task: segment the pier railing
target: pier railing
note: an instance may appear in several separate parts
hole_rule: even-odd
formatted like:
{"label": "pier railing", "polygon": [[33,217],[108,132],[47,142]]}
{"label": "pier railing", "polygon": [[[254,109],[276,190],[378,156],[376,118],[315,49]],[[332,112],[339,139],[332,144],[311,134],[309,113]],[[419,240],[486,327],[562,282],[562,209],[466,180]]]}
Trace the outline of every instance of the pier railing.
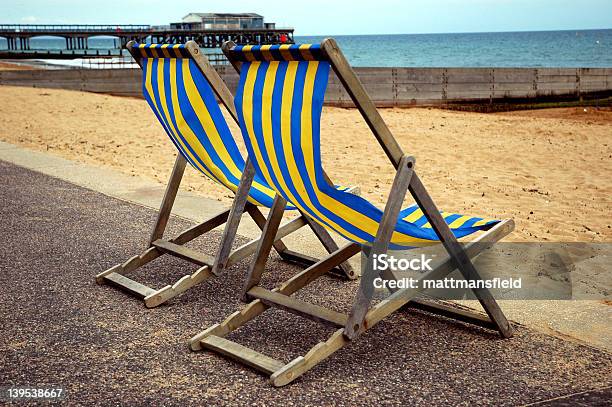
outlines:
{"label": "pier railing", "polygon": [[83,32],[95,32],[106,31],[110,32],[125,31],[141,31],[145,32],[151,30],[151,25],[77,25],[69,24],[71,25],[22,24],[0,24],[0,32],[9,33],[45,32],[68,32],[72,31]]}
{"label": "pier railing", "polygon": [[70,32],[78,33],[105,32],[114,33],[123,31],[130,32],[178,32],[182,33],[195,32],[217,32],[221,33],[242,32],[261,32],[268,31],[275,32],[294,31],[293,27],[258,28],[248,29],[201,29],[173,28],[166,26],[136,25],[60,25],[51,24],[49,25],[41,24],[0,24],[0,33],[22,33],[59,32],[63,33]]}
{"label": "pier railing", "polygon": [[0,59],[71,59],[93,57],[110,57],[123,55],[122,49],[90,49],[68,50],[57,49],[41,50],[37,49],[35,50],[12,50],[10,51],[0,50]]}

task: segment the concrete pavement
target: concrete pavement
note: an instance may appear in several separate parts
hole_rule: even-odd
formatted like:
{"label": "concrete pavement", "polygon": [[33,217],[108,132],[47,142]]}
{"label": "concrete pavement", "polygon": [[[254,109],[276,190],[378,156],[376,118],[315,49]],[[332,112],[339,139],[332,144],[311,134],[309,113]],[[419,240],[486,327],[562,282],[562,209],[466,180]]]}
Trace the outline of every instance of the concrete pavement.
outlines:
{"label": "concrete pavement", "polygon": [[[158,210],[165,186],[151,180],[123,174],[113,170],[67,160],[50,154],[31,150],[0,141],[0,159],[107,195],[150,208]],[[501,305],[509,319],[547,334],[582,343],[612,352],[612,307],[599,301],[501,301]],[[173,211],[175,215],[191,221],[198,221],[221,211],[226,205],[216,200],[212,200],[189,192],[179,191]],[[307,228],[303,228],[288,239],[289,245],[321,257],[325,253],[319,243],[309,232]],[[255,224],[245,215],[237,233],[250,239],[257,238],[260,232]],[[357,258],[352,261],[357,270],[359,266]],[[466,305],[478,305],[466,301]]]}

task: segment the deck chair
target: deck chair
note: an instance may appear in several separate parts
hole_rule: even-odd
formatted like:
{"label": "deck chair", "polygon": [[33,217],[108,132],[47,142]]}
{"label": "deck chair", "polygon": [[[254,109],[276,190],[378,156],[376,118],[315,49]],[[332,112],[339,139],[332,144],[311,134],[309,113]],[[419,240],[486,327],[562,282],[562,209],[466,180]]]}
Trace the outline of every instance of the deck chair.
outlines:
{"label": "deck chair", "polygon": [[[512,220],[499,221],[439,212],[416,172],[414,159],[402,151],[334,40],[327,39],[319,45],[239,46],[227,42],[222,49],[241,74],[235,102],[243,135],[256,171],[277,193],[271,214],[282,209],[288,203],[297,207],[322,226],[339,234],[350,242],[326,258],[297,274],[271,291],[259,285],[271,246],[265,235],[254,258],[244,285],[243,298],[252,301],[244,308],[192,338],[189,343],[192,350],[210,349],[268,374],[274,386],[281,386],[291,382],[389,315],[407,304],[426,311],[496,330],[504,337],[512,336],[512,328],[489,291],[485,289],[474,290],[487,315],[471,312],[445,304],[421,299],[420,289],[396,290],[383,300],[371,305],[372,281],[376,275],[369,256],[350,312],[345,314],[290,296],[310,282],[366,248],[372,253],[383,253],[389,248],[405,248],[442,243],[446,256],[440,256],[427,278],[441,278],[458,269],[467,280],[481,279],[471,261],[481,250],[511,232],[514,226]],[[330,67],[334,70],[397,171],[384,212],[361,197],[334,190],[323,176],[320,148],[320,120]],[[338,328],[329,338],[287,364],[227,339],[227,335],[262,313],[271,306]],[[401,206],[408,191],[417,203],[401,211]],[[459,243],[457,239],[477,232],[478,237],[466,244]],[[392,272],[386,279],[397,278]],[[275,222],[268,216],[268,225]],[[275,231],[271,229],[265,232],[274,235]]]}
{"label": "deck chair", "polygon": [[[149,308],[159,305],[214,275],[219,275],[226,268],[252,254],[257,248],[258,240],[254,240],[232,251],[232,246],[242,214],[246,212],[263,231],[266,219],[258,207],[272,208],[275,193],[261,177],[254,174],[254,169],[248,160],[244,160],[225,120],[216,98],[227,108],[232,118],[237,119],[232,96],[224,82],[193,41],[183,44],[138,44],[133,41],[126,46],[143,71],[143,94],[160,123],[179,152],[177,156],[147,248],[144,252],[97,275],[97,283],[109,283],[142,299]],[[169,239],[162,238],[187,164],[236,194],[232,207]],[[175,283],[156,290],[126,277],[127,274],[164,254],[172,255],[201,266],[194,273],[183,277]],[[308,224],[328,252],[336,251],[338,247],[324,228],[305,216],[301,216],[278,228],[270,242],[283,260],[307,266],[316,262],[314,258],[289,250],[281,239]],[[223,224],[227,224],[215,257],[187,248],[185,244]],[[335,270],[351,278],[358,276],[346,262]],[[274,213],[282,217],[283,210]]]}

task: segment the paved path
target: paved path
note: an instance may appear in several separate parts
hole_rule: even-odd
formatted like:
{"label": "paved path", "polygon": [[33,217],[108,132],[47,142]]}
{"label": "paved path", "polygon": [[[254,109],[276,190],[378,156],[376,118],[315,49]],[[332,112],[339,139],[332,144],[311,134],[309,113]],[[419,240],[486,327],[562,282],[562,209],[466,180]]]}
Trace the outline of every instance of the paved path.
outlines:
{"label": "paved path", "polygon": [[[0,161],[0,236],[4,236],[0,250],[0,316],[3,328],[0,332],[0,386],[51,384],[65,386],[70,404],[89,402],[105,403],[182,405],[187,404],[308,405],[351,405],[408,404],[435,405],[480,404],[518,405],[554,399],[591,405],[610,399],[612,356],[605,352],[519,327],[515,337],[505,341],[487,332],[412,311],[400,312],[384,321],[350,347],[344,349],[293,384],[280,389],[272,388],[263,376],[214,354],[190,352],[185,344],[189,337],[240,308],[241,304],[236,298],[247,264],[243,262],[232,268],[227,275],[202,285],[169,304],[153,310],[111,288],[94,284],[94,274],[139,252],[145,243],[156,211]],[[328,329],[279,311],[273,311],[234,335],[233,339],[288,362],[330,333]],[[355,283],[323,277],[300,295],[332,303],[339,309],[349,307]],[[161,285],[194,269],[180,260],[164,257],[135,274],[152,285]],[[273,258],[266,284],[270,286],[297,271]],[[171,227],[175,232],[189,225],[186,219],[172,218]],[[200,242],[194,247],[213,253],[215,239]]]}
{"label": "paved path", "polygon": [[[612,307],[599,301],[505,301],[500,303],[508,318],[544,333],[587,344],[612,352]],[[115,171],[67,160],[47,153],[34,151],[0,141],[0,159],[15,164],[80,185],[101,193],[151,208],[158,209],[165,186],[153,181],[119,173]],[[221,211],[225,206],[220,202],[180,190],[172,213],[190,221],[198,221]],[[291,236],[291,246],[320,257],[324,253],[320,245],[308,232],[306,227]],[[239,233],[250,239],[258,237],[260,232],[255,224],[245,215],[239,229]],[[358,258],[354,260],[354,267],[359,270]]]}

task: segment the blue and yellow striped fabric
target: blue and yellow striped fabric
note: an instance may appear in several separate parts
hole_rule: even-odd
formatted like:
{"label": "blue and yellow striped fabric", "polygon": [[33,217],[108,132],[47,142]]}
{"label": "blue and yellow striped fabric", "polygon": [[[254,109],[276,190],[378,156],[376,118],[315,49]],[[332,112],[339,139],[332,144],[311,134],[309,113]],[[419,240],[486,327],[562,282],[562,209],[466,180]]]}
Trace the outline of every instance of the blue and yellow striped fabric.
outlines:
{"label": "blue and yellow striped fabric", "polygon": [[229,50],[230,58],[236,61],[246,62],[257,61],[309,61],[320,60],[322,57],[322,50],[319,44],[283,44],[281,45],[253,45],[235,46]]}
{"label": "blue and yellow striped fabric", "polygon": [[[322,225],[338,233],[349,240],[362,244],[369,244],[374,241],[383,212],[365,199],[330,186],[325,180],[321,163],[320,142],[320,121],[324,96],[327,85],[330,67],[329,62],[305,60],[290,61],[278,60],[250,60],[256,54],[249,50],[249,56],[245,56],[235,102],[244,139],[258,174],[275,190],[296,207]],[[418,206],[414,205],[401,211],[391,242],[391,248],[405,248],[440,241]],[[458,238],[489,227],[498,221],[443,212],[444,218]],[[232,52],[239,53],[240,49],[236,47]]]}
{"label": "blue and yellow striped fabric", "polygon": [[189,58],[190,56],[188,51],[184,44],[135,44],[133,47],[133,51],[142,58]]}
{"label": "blue and yellow striped fabric", "polygon": [[[218,104],[210,84],[192,59],[184,56],[187,51],[183,45],[148,45],[141,44],[135,46],[134,51],[142,52],[143,81],[143,94],[162,126],[182,156],[196,169],[215,181],[236,192],[245,163]],[[249,195],[249,201],[254,204],[268,207],[272,205],[276,193],[256,174]]]}

